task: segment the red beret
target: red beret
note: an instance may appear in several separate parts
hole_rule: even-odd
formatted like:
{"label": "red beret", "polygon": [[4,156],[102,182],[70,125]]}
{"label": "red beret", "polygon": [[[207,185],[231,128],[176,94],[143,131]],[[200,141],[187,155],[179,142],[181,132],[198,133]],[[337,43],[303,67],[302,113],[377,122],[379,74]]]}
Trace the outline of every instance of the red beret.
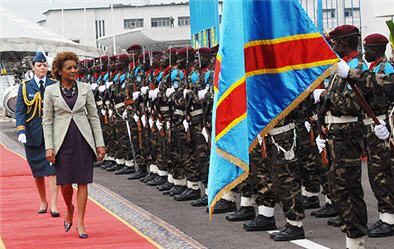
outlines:
{"label": "red beret", "polygon": [[154,50],[156,51],[152,51],[152,56],[161,56],[163,53],[163,51],[159,50]]}
{"label": "red beret", "polygon": [[364,45],[374,46],[375,45],[385,45],[389,42],[387,38],[385,36],[375,33],[377,34],[372,34],[365,37],[364,41]]}
{"label": "red beret", "polygon": [[211,54],[216,54],[218,52],[219,48],[219,44],[217,44],[217,45],[211,48],[210,51]]}
{"label": "red beret", "polygon": [[336,27],[333,31],[332,30],[329,34],[330,38],[333,40],[334,40],[345,37],[355,35],[359,35],[360,33],[358,28],[352,25],[344,25]]}
{"label": "red beret", "polygon": [[118,58],[119,60],[130,61],[129,56],[126,54],[122,54],[118,56]]}
{"label": "red beret", "polygon": [[202,47],[203,48],[199,48],[197,51],[201,54],[210,54],[211,53],[211,49],[210,48]]}
{"label": "red beret", "polygon": [[171,54],[176,55],[177,51],[177,49],[175,48],[172,48],[168,49],[164,52],[168,54],[171,52]]}
{"label": "red beret", "polygon": [[189,56],[194,54],[195,52],[195,50],[193,48],[189,47],[185,47],[180,49],[177,51],[177,56],[180,57],[186,57],[188,54]]}
{"label": "red beret", "polygon": [[325,39],[328,43],[331,39],[331,38],[329,34],[325,35],[324,36]]}
{"label": "red beret", "polygon": [[99,64],[100,62],[100,57],[96,57],[95,59],[94,57],[94,62],[95,64]]}
{"label": "red beret", "polygon": [[109,57],[107,56],[104,56],[100,57],[100,58],[103,63],[106,63],[107,62]]}
{"label": "red beret", "polygon": [[84,60],[86,61],[86,65],[89,67],[91,67],[93,64],[93,60],[89,59]]}
{"label": "red beret", "polygon": [[127,48],[128,53],[130,50],[142,50],[142,46],[138,44],[135,44],[130,46]]}
{"label": "red beret", "polygon": [[115,61],[119,58],[118,57],[117,55],[112,55],[114,56],[110,56],[109,59],[111,61]]}

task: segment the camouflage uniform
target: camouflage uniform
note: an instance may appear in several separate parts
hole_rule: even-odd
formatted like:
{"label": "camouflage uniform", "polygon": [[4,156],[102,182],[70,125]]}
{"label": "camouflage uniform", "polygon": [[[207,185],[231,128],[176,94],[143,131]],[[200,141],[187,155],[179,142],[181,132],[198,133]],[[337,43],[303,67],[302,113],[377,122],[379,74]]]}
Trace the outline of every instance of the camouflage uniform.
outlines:
{"label": "camouflage uniform", "polygon": [[[362,111],[362,107],[347,81],[336,76],[334,76],[332,81],[328,90],[328,95],[330,99],[329,111],[326,124],[328,129],[328,151],[330,164],[329,177],[329,183],[331,199],[340,216],[341,220],[344,224],[342,229],[346,234],[348,238],[357,238],[366,235],[368,231],[366,205],[363,199],[363,190],[361,184],[361,155],[364,151],[363,135],[363,128],[359,117]],[[357,75],[367,68],[360,54],[351,57],[348,63],[351,68],[357,68]],[[344,122],[328,121],[341,116],[349,116],[354,120]]]}

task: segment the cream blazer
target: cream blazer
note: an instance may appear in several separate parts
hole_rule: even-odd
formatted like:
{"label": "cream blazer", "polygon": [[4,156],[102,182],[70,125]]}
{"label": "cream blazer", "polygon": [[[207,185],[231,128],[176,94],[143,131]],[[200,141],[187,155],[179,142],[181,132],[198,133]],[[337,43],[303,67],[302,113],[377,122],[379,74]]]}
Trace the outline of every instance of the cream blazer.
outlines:
{"label": "cream blazer", "polygon": [[44,99],[43,114],[43,129],[46,149],[54,149],[56,155],[62,144],[71,121],[73,119],[81,133],[97,156],[96,148],[100,146],[104,146],[104,142],[98,114],[93,94],[88,84],[77,81],[78,93],[76,102],[72,110],[69,107],[63,98],[60,89],[59,82],[46,87]]}

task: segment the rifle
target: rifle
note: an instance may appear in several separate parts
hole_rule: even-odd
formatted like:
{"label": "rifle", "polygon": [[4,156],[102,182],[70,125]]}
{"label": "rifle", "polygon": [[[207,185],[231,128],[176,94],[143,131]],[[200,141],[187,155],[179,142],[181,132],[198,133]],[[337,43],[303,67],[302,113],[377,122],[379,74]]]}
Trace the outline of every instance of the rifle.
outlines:
{"label": "rifle", "polygon": [[133,157],[134,165],[137,165],[136,156],[132,140],[131,136],[131,132],[129,123],[127,119],[126,120],[126,128],[127,126],[128,135],[131,147]]}
{"label": "rifle", "polygon": [[187,131],[187,142],[190,142],[191,140],[191,136],[190,132],[191,126],[190,128],[191,124],[191,117],[189,111],[189,107],[191,103],[192,98],[191,97],[189,93],[186,94],[185,105],[185,115],[186,119],[189,123],[189,127]]}
{"label": "rifle", "polygon": [[308,122],[310,123],[311,127],[310,132],[310,136],[311,144],[312,146],[316,146],[314,133],[313,128],[313,119],[314,118],[310,117]]}
{"label": "rifle", "polygon": [[[321,122],[324,118],[325,113],[328,108],[328,104],[330,103],[330,97],[327,93],[327,95],[324,95],[320,97],[323,98],[320,102],[319,107],[318,127],[320,136],[320,138],[325,139],[328,134],[328,130],[327,129]],[[322,165],[327,165],[328,163],[327,152],[327,148],[325,147],[322,152],[321,154],[322,160]]]}
{"label": "rifle", "polygon": [[205,105],[204,107],[203,114],[203,120],[202,125],[203,123],[203,128],[205,128],[207,129],[208,137],[208,144],[209,150],[211,147],[210,130],[210,126],[209,121],[208,123],[206,119],[208,114],[208,113],[210,109],[210,104],[211,106],[210,102],[212,101],[208,100]]}
{"label": "rifle", "polygon": [[[351,79],[347,79],[347,81],[351,87],[356,96],[360,102],[364,110],[365,110],[369,117],[371,117],[375,124],[376,125],[380,125],[380,123],[376,116],[364,98],[361,94],[358,89],[354,83],[355,81]],[[389,144],[391,150],[394,151],[394,146],[389,139],[386,139],[385,142]]]}

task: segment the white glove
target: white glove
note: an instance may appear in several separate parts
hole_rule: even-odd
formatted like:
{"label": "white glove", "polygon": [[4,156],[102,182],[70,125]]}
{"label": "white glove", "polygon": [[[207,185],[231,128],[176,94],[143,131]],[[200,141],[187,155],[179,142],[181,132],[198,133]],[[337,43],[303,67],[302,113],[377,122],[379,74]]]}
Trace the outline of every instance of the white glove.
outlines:
{"label": "white glove", "polygon": [[207,143],[208,143],[208,136],[207,129],[204,127],[202,130],[202,134],[204,137]]}
{"label": "white glove", "polygon": [[343,60],[342,59],[339,63],[338,61],[338,67],[336,73],[339,77],[343,78],[347,78],[348,76],[348,75],[350,68],[348,64]]}
{"label": "white glove", "polygon": [[381,124],[374,127],[374,132],[377,137],[382,140],[385,140],[389,138],[390,134],[386,126],[386,124],[383,120],[379,120],[380,123]]}
{"label": "white glove", "polygon": [[168,131],[171,127],[171,124],[168,120],[166,123],[166,127]]}
{"label": "white glove", "polygon": [[313,92],[314,104],[315,102],[315,104],[320,102],[320,96],[322,92],[326,90],[327,89],[315,89]]}
{"label": "white glove", "polygon": [[113,110],[109,109],[111,110],[108,110],[108,113],[109,117],[112,117],[113,113]]}
{"label": "white glove", "polygon": [[326,146],[326,139],[323,139],[319,136],[318,136],[315,141],[319,151],[320,154]]}
{"label": "white glove", "polygon": [[127,118],[127,109],[123,112],[122,116],[123,120],[126,120]]}
{"label": "white glove", "polygon": [[145,87],[141,87],[141,94],[144,95],[146,94],[149,88],[148,86],[143,86]]}
{"label": "white glove", "polygon": [[144,128],[146,124],[146,118],[144,114],[141,118],[141,121]]}
{"label": "white glove", "polygon": [[98,83],[92,83],[90,86],[91,89],[94,90],[96,89],[98,85],[96,84]]}
{"label": "white glove", "polygon": [[306,129],[309,134],[311,130],[311,125],[309,121],[305,121],[305,123],[304,124]]}
{"label": "white glove", "polygon": [[186,96],[189,91],[188,89],[184,89],[183,92],[183,96],[185,100],[186,98]]}
{"label": "white glove", "polygon": [[189,123],[186,119],[184,120],[183,121],[183,125],[185,129],[185,132],[187,132],[189,128]]}
{"label": "white glove", "polygon": [[153,90],[149,90],[148,93],[148,98],[151,99],[152,99],[152,96]]}
{"label": "white glove", "polygon": [[139,116],[136,114],[135,113],[133,117],[136,123],[137,123],[139,119]]}
{"label": "white glove", "polygon": [[161,132],[161,130],[163,126],[163,124],[158,120],[156,120],[156,126],[159,132],[160,130]]}
{"label": "white glove", "polygon": [[148,122],[149,122],[149,126],[152,130],[153,124],[154,126],[154,122],[151,117]]}
{"label": "white glove", "polygon": [[105,85],[100,85],[102,86],[98,86],[100,87],[98,88],[100,93],[104,92],[106,88]]}
{"label": "white glove", "polygon": [[158,96],[159,90],[157,87],[156,89],[152,91],[152,96],[151,94],[152,98],[151,98],[153,102]]}
{"label": "white glove", "polygon": [[167,88],[166,92],[166,96],[168,97],[172,96],[170,95],[175,92],[175,90],[172,86],[171,88]]}
{"label": "white glove", "polygon": [[18,141],[23,144],[26,144],[27,141],[26,136],[24,133],[21,133],[18,137]]}
{"label": "white glove", "polygon": [[139,91],[135,91],[137,92],[133,92],[133,99],[135,102],[138,97],[139,97],[140,93]]}
{"label": "white glove", "polygon": [[101,113],[104,117],[106,113],[106,110],[105,109],[101,109]]}
{"label": "white glove", "polygon": [[200,100],[204,99],[205,96],[208,90],[206,87],[205,89],[198,91],[198,96]]}
{"label": "white glove", "polygon": [[261,145],[263,141],[263,139],[259,133],[257,137],[258,139],[259,145]]}
{"label": "white glove", "polygon": [[112,82],[108,82],[108,80],[105,84],[106,89],[109,89],[110,86],[114,84]]}

